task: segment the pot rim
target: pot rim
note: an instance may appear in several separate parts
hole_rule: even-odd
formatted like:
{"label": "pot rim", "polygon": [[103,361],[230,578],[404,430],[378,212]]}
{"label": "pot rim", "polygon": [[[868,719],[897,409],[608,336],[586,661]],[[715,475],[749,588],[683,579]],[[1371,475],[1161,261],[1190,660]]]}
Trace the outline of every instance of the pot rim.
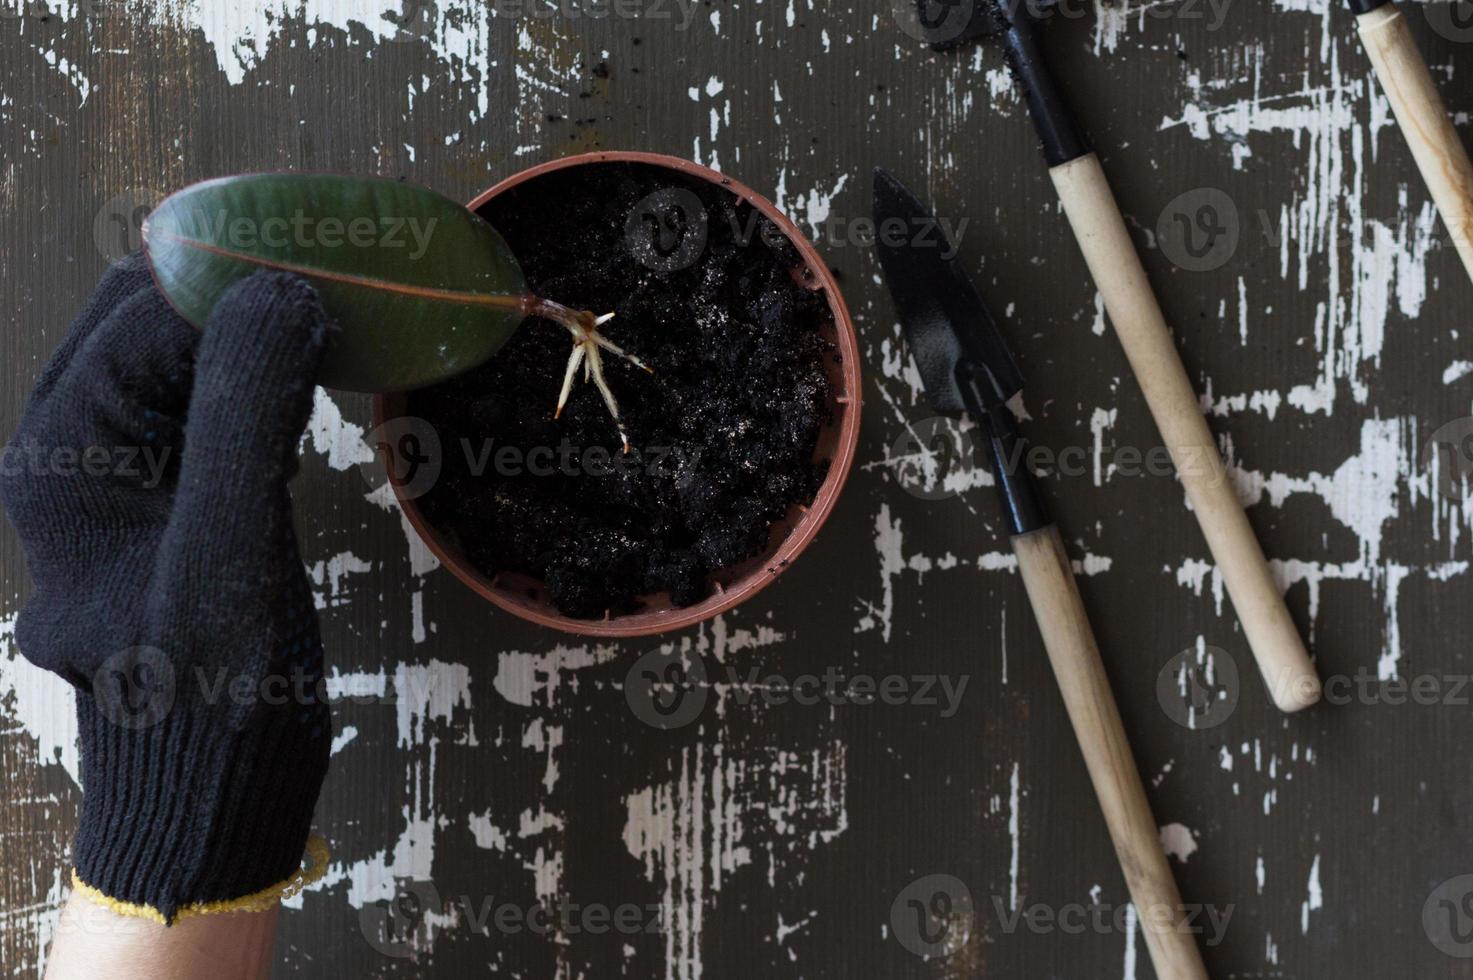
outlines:
{"label": "pot rim", "polygon": [[[434,556],[464,584],[500,608],[530,622],[576,635],[617,638],[651,636],[696,625],[730,610],[759,593],[781,574],[808,546],[831,515],[849,476],[857,449],[862,403],[859,347],[853,321],[832,272],[803,232],[764,196],[731,177],[691,160],[645,151],[593,151],[544,162],[508,176],[474,198],[467,207],[475,212],[494,198],[523,183],[556,170],[605,163],[640,163],[672,170],[717,185],[740,197],[773,222],[796,248],[816,288],[824,290],[832,316],[841,382],[829,403],[836,419],[837,438],[823,482],[810,505],[795,505],[778,525],[791,524],[789,532],[758,557],[736,567],[744,570],[729,586],[714,581],[715,591],[703,601],[687,607],[645,611],[591,620],[570,617],[501,585],[503,579],[534,581],[527,576],[513,575],[487,577],[456,550],[448,547],[412,498],[405,498],[399,482],[389,477],[403,515]],[[390,402],[400,406],[404,395],[374,395],[373,414],[376,429],[386,424]]]}

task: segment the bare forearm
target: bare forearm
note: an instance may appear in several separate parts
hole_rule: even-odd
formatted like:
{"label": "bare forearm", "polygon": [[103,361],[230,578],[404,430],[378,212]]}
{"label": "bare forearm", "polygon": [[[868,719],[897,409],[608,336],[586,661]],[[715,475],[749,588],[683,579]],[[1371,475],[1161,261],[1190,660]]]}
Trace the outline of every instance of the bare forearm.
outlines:
{"label": "bare forearm", "polygon": [[182,918],[170,928],[144,919],[118,915],[74,892],[64,907],[48,959],[46,980],[193,980],[206,976],[216,980],[265,980],[269,978],[279,909]]}

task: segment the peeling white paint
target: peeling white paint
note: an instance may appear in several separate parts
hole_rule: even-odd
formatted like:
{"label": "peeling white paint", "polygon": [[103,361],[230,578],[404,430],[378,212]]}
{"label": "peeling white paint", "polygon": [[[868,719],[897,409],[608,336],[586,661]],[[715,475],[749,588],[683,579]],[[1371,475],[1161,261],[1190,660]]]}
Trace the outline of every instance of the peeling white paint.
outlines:
{"label": "peeling white paint", "polygon": [[1009,874],[1009,911],[1016,911],[1018,907],[1022,841],[1020,800],[1021,794],[1020,763],[1014,761],[1009,784],[1009,810],[1008,831],[1010,843]]}
{"label": "peeling white paint", "polygon": [[1323,909],[1323,894],[1320,881],[1320,873],[1321,859],[1320,855],[1316,854],[1311,867],[1307,884],[1307,897],[1302,905],[1301,914],[1301,934],[1307,935],[1309,930],[1310,912]]}
{"label": "peeling white paint", "polygon": [[353,726],[345,726],[334,738],[330,747],[330,756],[336,756],[350,743],[358,736],[359,732],[357,728]]}
{"label": "peeling white paint", "polygon": [[345,551],[328,559],[316,562],[307,567],[308,578],[319,588],[314,589],[315,606],[320,610],[333,606],[345,605],[349,600],[348,581],[351,576],[369,573],[375,568],[372,563],[359,558],[351,551]]}
{"label": "peeling white paint", "polygon": [[0,710],[35,742],[38,758],[44,763],[60,765],[76,785],[80,786],[80,760],[73,688],[58,675],[35,666],[22,656],[14,639],[15,616],[0,617]]}
{"label": "peeling white paint", "polygon": [[393,686],[397,715],[398,743],[402,748],[426,743],[426,723],[437,720],[449,726],[459,718],[463,719],[462,741],[472,745],[475,739],[470,688],[471,676],[469,666],[432,660],[426,664],[401,664],[395,669]]}
{"label": "peeling white paint", "polygon": [[1196,835],[1191,829],[1180,823],[1171,823],[1158,828],[1162,846],[1168,856],[1184,863],[1198,850]]}
{"label": "peeling white paint", "polygon": [[[847,829],[845,748],[841,743],[803,754],[780,751],[761,757],[748,752],[737,759],[721,743],[684,748],[670,780],[627,795],[628,816],[623,835],[627,851],[643,863],[645,878],[662,886],[662,920],[665,939],[664,980],[695,980],[704,974],[702,942],[705,911],[726,880],[749,866],[764,864],[767,881],[774,884],[792,872],[788,862],[801,862],[819,845],[834,840]],[[751,825],[759,820],[763,825],[760,833]]]}
{"label": "peeling white paint", "polygon": [[608,662],[618,655],[618,646],[572,647],[560,644],[545,653],[502,651],[497,654],[498,666],[494,682],[495,690],[509,703],[525,707],[554,707],[566,673]]}
{"label": "peeling white paint", "polygon": [[364,428],[347,420],[339,407],[326,390],[318,386],[314,393],[314,406],[304,437],[318,454],[322,455],[329,466],[335,470],[346,471],[361,465],[373,463],[375,459],[373,450],[366,442]]}
{"label": "peeling white paint", "polygon": [[1455,360],[1443,371],[1442,382],[1446,385],[1452,384],[1473,373],[1473,361],[1463,360]]}

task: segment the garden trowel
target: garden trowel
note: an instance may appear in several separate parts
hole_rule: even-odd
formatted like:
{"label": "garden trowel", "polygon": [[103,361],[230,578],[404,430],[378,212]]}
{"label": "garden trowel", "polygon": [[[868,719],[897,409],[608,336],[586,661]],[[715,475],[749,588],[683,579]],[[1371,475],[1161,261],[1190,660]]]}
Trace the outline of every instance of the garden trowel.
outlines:
{"label": "garden trowel", "polygon": [[[1027,445],[1007,401],[1021,391],[1024,381],[995,323],[960,264],[950,246],[937,240],[902,242],[882,235],[876,247],[930,405],[941,413],[967,412],[983,431],[1018,566],[1144,932],[1157,976],[1174,980],[1205,980],[1207,975],[1186,918],[1065,549],[1026,463]],[[888,171],[875,171],[874,214],[877,227],[938,227],[924,205]]]}

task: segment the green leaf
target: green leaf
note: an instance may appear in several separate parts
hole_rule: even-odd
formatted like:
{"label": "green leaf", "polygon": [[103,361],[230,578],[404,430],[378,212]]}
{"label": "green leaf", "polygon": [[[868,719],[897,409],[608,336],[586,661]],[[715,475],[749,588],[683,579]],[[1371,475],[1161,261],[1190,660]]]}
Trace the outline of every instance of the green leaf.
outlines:
{"label": "green leaf", "polygon": [[422,387],[470,369],[488,360],[518,328],[531,301],[518,263],[498,231],[461,204],[431,191],[388,179],[311,174],[273,173],[222,178],[194,185],[167,198],[147,219],[144,238],[159,289],[186,320],[203,330],[218,299],[234,282],[266,267],[290,271],[310,280],[341,329],[327,353],[318,381],[342,390],[384,392]]}

